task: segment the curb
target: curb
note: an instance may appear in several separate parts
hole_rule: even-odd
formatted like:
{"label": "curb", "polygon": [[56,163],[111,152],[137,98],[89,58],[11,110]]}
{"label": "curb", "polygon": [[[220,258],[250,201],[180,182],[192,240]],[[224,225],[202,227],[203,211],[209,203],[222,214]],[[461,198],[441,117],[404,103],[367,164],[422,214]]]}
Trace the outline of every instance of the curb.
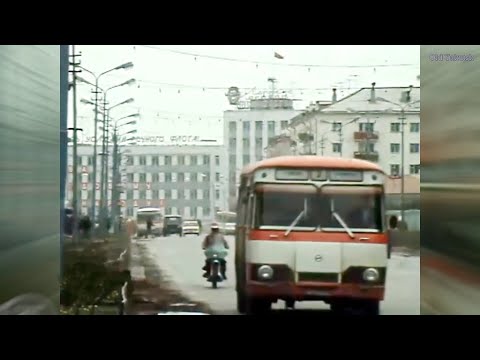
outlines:
{"label": "curb", "polygon": [[[211,315],[215,313],[215,311],[209,305],[207,300],[203,299],[189,289],[178,284],[174,279],[167,267],[163,266],[161,267],[159,266],[163,280],[168,283],[169,287],[174,291],[178,292],[185,297],[190,301],[194,302],[204,307],[208,313],[205,315]],[[141,262],[142,257],[140,248],[139,243],[131,241],[132,248],[131,265],[130,269],[132,276],[132,280],[146,280],[145,268]],[[147,251],[146,256],[151,257],[151,254]],[[192,313],[192,315],[198,315],[193,313]]]}

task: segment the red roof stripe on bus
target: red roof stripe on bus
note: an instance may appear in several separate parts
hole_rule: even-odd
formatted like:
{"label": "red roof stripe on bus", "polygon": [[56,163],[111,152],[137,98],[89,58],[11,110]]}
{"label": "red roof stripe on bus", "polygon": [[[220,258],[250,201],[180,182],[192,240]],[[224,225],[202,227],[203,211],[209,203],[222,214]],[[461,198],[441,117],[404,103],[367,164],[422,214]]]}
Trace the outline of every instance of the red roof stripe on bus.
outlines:
{"label": "red roof stripe on bus", "polygon": [[[355,238],[351,239],[347,233],[321,232],[311,232],[307,231],[303,232],[291,232],[288,236],[284,236],[285,230],[251,230],[249,234],[249,241],[294,241],[317,242],[361,243],[388,244],[388,238],[385,234],[371,233],[354,233]],[[364,240],[360,241],[359,238],[368,238],[369,240]],[[272,238],[270,235],[277,236],[277,238]]]}
{"label": "red roof stripe on bus", "polygon": [[306,156],[283,156],[266,159],[247,166],[242,170],[242,174],[249,174],[259,169],[266,168],[318,168],[337,169],[360,170],[378,171],[384,173],[380,166],[374,163],[368,161],[356,159],[347,159],[335,157],[331,157],[313,156],[310,155]]}

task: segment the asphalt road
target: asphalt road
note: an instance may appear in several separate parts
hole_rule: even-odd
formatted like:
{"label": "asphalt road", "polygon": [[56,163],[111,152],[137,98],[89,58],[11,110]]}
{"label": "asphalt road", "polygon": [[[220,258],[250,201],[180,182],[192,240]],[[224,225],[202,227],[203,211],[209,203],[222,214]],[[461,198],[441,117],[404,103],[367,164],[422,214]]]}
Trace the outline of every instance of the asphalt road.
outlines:
{"label": "asphalt road", "polygon": [[[194,301],[207,303],[216,314],[237,315],[236,306],[235,277],[234,260],[234,240],[232,236],[226,237],[231,249],[228,258],[227,272],[228,280],[219,284],[218,289],[212,289],[210,284],[202,276],[203,272],[201,269],[204,263],[204,256],[200,246],[203,237],[193,236],[181,237],[174,235],[164,238],[153,238],[146,240],[140,240],[141,244],[145,245],[150,255],[165,275],[176,284],[178,288]],[[420,257],[405,257],[397,255],[392,255],[387,273],[387,287],[385,300],[381,303],[381,315],[420,315]],[[304,312],[329,313],[329,306],[321,302],[296,302],[295,307],[295,312]],[[273,310],[284,311],[284,301],[279,301],[273,305]]]}

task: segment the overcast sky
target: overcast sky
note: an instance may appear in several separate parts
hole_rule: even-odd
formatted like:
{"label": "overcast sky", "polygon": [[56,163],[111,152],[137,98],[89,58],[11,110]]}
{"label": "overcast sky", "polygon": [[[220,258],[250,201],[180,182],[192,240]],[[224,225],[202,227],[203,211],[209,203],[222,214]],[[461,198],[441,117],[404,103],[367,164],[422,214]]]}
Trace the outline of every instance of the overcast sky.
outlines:
{"label": "overcast sky", "polygon": [[[114,71],[100,78],[99,86],[105,89],[119,84],[133,77],[138,82],[133,86],[115,88],[108,93],[108,102],[112,106],[131,97],[136,101],[131,105],[120,106],[112,111],[112,118],[119,118],[140,111],[141,116],[136,127],[139,135],[197,135],[204,138],[215,138],[220,140],[223,134],[222,125],[223,111],[234,108],[228,104],[225,94],[229,86],[238,86],[244,95],[254,89],[267,91],[270,85],[267,78],[273,77],[277,79],[277,88],[285,91],[299,101],[294,102],[297,109],[301,109],[313,101],[331,99],[332,88],[337,86],[339,98],[362,87],[368,87],[374,81],[378,87],[419,85],[417,77],[420,73],[420,45],[407,46],[391,45],[386,46],[330,45],[180,45],[103,45],[76,45],[76,53],[82,52],[81,61],[82,66],[98,74],[129,61],[134,63],[134,69]],[[92,100],[91,85],[80,84],[78,88],[77,98],[78,126],[83,128],[86,135],[93,135],[93,107],[79,103],[82,98]],[[94,83],[94,77],[84,72],[78,75]],[[285,59],[274,58],[275,52]],[[72,117],[69,110],[70,127]],[[70,110],[72,96],[70,91]]]}

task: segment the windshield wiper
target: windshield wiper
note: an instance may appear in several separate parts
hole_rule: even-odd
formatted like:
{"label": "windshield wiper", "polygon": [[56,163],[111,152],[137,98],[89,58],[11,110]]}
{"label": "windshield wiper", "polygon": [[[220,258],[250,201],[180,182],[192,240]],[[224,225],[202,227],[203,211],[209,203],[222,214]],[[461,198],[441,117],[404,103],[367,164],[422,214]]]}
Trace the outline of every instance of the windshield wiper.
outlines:
{"label": "windshield wiper", "polygon": [[352,239],[354,239],[354,235],[353,233],[347,225],[343,220],[338,213],[334,212],[332,214],[334,217],[340,224],[345,230]]}
{"label": "windshield wiper", "polygon": [[295,219],[286,231],[284,235],[287,236],[289,236],[288,235],[298,223],[303,216],[305,212],[303,209],[298,216]]}

